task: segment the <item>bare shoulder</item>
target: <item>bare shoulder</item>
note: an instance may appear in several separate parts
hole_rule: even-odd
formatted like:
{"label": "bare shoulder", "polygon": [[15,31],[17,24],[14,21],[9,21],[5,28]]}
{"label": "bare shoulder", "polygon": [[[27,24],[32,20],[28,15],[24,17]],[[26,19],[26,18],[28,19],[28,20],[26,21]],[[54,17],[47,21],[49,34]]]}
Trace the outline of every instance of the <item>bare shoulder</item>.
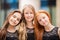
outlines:
{"label": "bare shoulder", "polygon": [[60,38],[60,26],[58,29],[58,34]]}

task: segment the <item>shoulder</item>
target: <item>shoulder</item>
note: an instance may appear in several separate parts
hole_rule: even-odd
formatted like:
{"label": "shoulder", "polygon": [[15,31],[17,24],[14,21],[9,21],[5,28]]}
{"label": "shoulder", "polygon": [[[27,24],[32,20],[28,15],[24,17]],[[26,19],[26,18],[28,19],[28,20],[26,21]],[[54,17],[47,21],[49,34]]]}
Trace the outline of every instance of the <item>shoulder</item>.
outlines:
{"label": "shoulder", "polygon": [[60,38],[60,27],[58,27],[58,34]]}

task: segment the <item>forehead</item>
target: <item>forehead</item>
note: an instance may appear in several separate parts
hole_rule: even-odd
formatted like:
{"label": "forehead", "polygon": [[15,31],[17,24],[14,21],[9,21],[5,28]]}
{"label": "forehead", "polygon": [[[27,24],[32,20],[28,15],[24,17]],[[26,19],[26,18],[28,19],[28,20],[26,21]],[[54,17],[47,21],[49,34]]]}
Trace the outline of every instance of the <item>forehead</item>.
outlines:
{"label": "forehead", "polygon": [[32,9],[28,7],[27,6],[24,10],[25,12],[29,12],[27,11],[32,12]]}
{"label": "forehead", "polygon": [[40,13],[37,17],[41,18],[42,17],[46,17],[48,16],[44,13]]}
{"label": "forehead", "polygon": [[18,17],[20,17],[22,15],[18,12],[14,12],[16,13],[12,14]]}

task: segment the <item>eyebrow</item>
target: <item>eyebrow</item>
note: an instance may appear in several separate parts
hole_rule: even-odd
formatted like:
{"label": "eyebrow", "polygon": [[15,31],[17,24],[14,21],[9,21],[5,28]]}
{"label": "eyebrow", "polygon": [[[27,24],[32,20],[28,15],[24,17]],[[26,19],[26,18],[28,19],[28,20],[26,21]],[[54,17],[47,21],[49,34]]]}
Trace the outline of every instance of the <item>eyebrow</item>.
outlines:
{"label": "eyebrow", "polygon": [[16,18],[16,15],[12,15],[15,16]]}
{"label": "eyebrow", "polygon": [[[18,15],[14,14],[15,17],[18,17],[16,16]],[[18,18],[20,18],[19,16]]]}

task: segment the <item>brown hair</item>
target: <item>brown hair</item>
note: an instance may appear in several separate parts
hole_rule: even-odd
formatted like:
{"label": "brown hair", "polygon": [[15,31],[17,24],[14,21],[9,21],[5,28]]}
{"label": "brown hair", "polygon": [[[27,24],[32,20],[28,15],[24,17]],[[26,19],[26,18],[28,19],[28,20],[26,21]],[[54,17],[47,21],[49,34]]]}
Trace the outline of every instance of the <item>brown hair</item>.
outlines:
{"label": "brown hair", "polygon": [[[10,13],[7,17],[0,31],[1,31],[0,34],[0,36],[1,40],[3,40],[1,39],[5,40],[6,35],[8,26],[9,25],[9,21],[8,21],[11,16],[12,15],[16,12],[20,13],[20,14],[22,13],[18,10],[15,10],[11,12]],[[21,23],[22,19],[20,21],[16,26],[20,23]]]}
{"label": "brown hair", "polygon": [[34,19],[35,25],[34,23],[35,27],[35,28],[36,40],[42,40],[44,30],[44,26],[40,25],[37,20],[37,16],[39,16],[41,12],[42,13],[43,13],[47,15],[51,23],[51,20],[50,15],[47,11],[43,10],[39,10],[38,13],[37,11]]}

